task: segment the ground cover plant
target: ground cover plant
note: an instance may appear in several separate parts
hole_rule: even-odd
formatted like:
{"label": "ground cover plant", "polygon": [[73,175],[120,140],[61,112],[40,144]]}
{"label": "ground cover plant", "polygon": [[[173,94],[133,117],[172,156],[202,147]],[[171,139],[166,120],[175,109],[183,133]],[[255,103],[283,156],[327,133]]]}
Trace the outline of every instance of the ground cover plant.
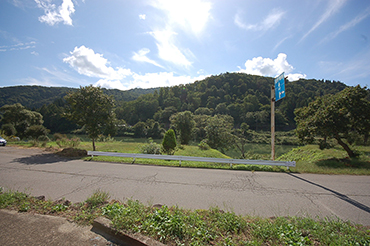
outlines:
{"label": "ground cover plant", "polygon": [[316,219],[305,217],[287,217],[265,218],[238,215],[230,211],[224,211],[218,208],[211,208],[207,210],[189,210],[175,207],[145,205],[138,201],[130,200],[123,202],[115,200],[109,200],[109,193],[99,190],[94,193],[83,202],[74,204],[64,199],[53,201],[47,200],[43,197],[33,197],[25,193],[16,191],[5,191],[0,188],[0,208],[13,209],[22,212],[28,212],[53,215],[66,217],[80,224],[91,224],[94,219],[100,216],[105,216],[111,220],[115,228],[126,233],[140,233],[151,237],[168,245],[370,245],[370,229],[364,226],[357,225],[335,218]]}

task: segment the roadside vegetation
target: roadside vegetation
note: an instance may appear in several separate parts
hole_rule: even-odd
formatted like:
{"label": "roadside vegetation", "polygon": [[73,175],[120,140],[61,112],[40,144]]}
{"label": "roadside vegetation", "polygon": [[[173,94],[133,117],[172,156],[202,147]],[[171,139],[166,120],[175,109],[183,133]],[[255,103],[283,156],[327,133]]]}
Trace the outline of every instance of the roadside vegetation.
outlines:
{"label": "roadside vegetation", "polygon": [[[296,161],[296,167],[288,170],[284,167],[255,165],[233,165],[231,168],[229,164],[217,163],[191,162],[185,161],[180,162],[182,167],[227,169],[253,171],[293,172],[300,173],[337,174],[364,175],[370,175],[370,146],[354,146],[353,149],[359,155],[355,158],[350,158],[340,145],[334,145],[329,149],[320,149],[318,145],[293,146],[283,145],[276,145],[277,160],[282,161]],[[108,152],[137,153],[145,153],[142,151],[155,150],[160,150],[161,146],[161,140],[154,140],[127,138],[120,139],[120,141],[109,138],[96,143],[97,150]],[[48,150],[59,152],[64,148],[68,148],[72,147],[84,150],[92,150],[91,142],[86,139],[70,135],[63,140],[52,141],[44,143],[31,141],[27,142],[20,141],[14,142],[9,142],[7,146],[38,147],[44,147]],[[232,150],[230,150],[224,154],[215,149],[209,148],[204,148],[201,144],[179,145],[174,154],[174,155],[220,158],[238,158],[237,154],[233,155]],[[247,144],[248,150],[245,154],[245,159],[269,160],[270,156],[271,146],[267,144]],[[95,158],[87,157],[82,158],[87,161],[97,161],[121,163],[132,163],[134,159],[128,158],[101,156],[93,156]],[[135,164],[170,166],[179,166],[179,161],[172,161],[148,159],[136,159]]]}
{"label": "roadside vegetation", "polygon": [[238,215],[230,211],[224,211],[216,207],[205,210],[188,210],[177,207],[171,207],[156,205],[146,205],[134,200],[128,200],[124,202],[110,199],[109,193],[99,190],[94,193],[83,202],[74,204],[64,199],[53,201],[47,200],[43,197],[33,197],[25,193],[16,191],[5,191],[0,188],[0,208],[17,210],[21,212],[28,212],[66,217],[74,222],[85,225],[92,223],[95,218],[102,216],[109,218],[115,228],[129,234],[139,233],[150,237],[168,245],[294,245],[370,245],[370,231],[367,227],[340,220],[336,218],[311,218],[287,217],[265,218]]}

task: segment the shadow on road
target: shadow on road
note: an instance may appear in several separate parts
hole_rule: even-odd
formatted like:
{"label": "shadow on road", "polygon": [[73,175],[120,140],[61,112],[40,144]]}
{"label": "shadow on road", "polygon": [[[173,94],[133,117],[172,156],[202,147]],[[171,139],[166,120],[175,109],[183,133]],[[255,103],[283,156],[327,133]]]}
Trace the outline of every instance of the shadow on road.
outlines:
{"label": "shadow on road", "polygon": [[67,162],[72,160],[74,159],[64,158],[54,154],[39,154],[37,155],[33,155],[31,156],[14,159],[12,162],[16,162],[25,164],[30,165],[48,164],[60,162]]}
{"label": "shadow on road", "polygon": [[354,206],[368,213],[370,213],[370,207],[367,206],[357,201],[352,199],[345,195],[328,188],[321,185],[305,179],[294,175],[294,174],[289,173],[287,174],[293,177],[306,182],[310,184],[314,185],[332,193],[338,198],[344,201],[349,203]]}

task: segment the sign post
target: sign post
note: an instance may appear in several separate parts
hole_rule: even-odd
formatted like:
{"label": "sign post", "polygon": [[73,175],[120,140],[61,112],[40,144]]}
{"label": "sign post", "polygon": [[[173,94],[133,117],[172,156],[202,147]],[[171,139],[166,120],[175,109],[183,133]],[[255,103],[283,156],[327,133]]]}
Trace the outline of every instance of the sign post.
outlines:
{"label": "sign post", "polygon": [[274,84],[271,90],[271,159],[275,161],[275,102],[285,97],[285,82],[284,71],[283,73],[276,78],[275,77]]}

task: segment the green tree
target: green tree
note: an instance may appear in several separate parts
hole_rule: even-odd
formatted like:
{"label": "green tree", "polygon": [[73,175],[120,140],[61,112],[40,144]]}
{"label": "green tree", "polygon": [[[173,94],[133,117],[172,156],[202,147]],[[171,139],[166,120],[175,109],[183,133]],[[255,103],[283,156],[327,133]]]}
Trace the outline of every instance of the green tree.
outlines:
{"label": "green tree", "polygon": [[233,119],[231,116],[227,115],[216,115],[212,117],[210,117],[207,121],[207,125],[205,128],[206,133],[207,137],[207,143],[211,148],[220,149],[223,151],[229,148],[233,141],[232,128],[233,130]]}
{"label": "green tree", "polygon": [[26,137],[26,132],[27,128],[33,125],[42,125],[43,123],[43,117],[40,113],[33,111],[27,109],[19,103],[15,103],[17,104],[9,105],[4,105],[4,106],[0,108],[0,111],[3,112],[3,116],[2,120],[1,120],[3,124],[12,124],[14,127],[19,137],[22,137],[20,138]]}
{"label": "green tree", "polygon": [[175,151],[177,145],[175,132],[174,131],[173,129],[169,129],[165,134],[162,142],[162,146],[165,153],[166,153],[169,155],[173,155]]}
{"label": "green tree", "polygon": [[85,87],[81,87],[78,91],[69,93],[65,98],[69,105],[67,117],[75,122],[82,127],[84,127],[88,135],[92,140],[93,149],[95,152],[95,140],[97,139],[98,135],[103,133],[111,124],[115,119],[115,115],[113,111],[114,103],[113,97],[106,95],[100,87],[95,87],[91,85]]}
{"label": "green tree", "polygon": [[204,107],[200,107],[194,111],[194,114],[197,115],[212,115],[212,111],[208,108]]}
{"label": "green tree", "polygon": [[179,138],[181,142],[181,144],[188,144],[189,142],[192,138],[192,132],[195,125],[195,122],[193,118],[193,114],[189,111],[184,111],[186,112],[180,112],[170,117],[171,124],[174,126],[179,135]]}
{"label": "green tree", "polygon": [[354,131],[366,138],[369,134],[370,128],[370,102],[365,98],[369,95],[366,89],[359,86],[355,87],[348,87],[342,91],[334,95],[329,95],[318,98],[307,106],[296,110],[295,111],[297,126],[296,132],[298,136],[302,141],[312,143],[315,137],[319,137],[323,138],[321,146],[324,147],[327,139],[332,138],[336,140],[339,145],[341,145],[351,158],[357,156],[350,147],[344,140],[349,136],[348,132]]}
{"label": "green tree", "polygon": [[199,142],[206,139],[207,135],[205,129],[207,125],[207,123],[208,119],[212,116],[206,115],[194,115],[195,127],[193,130],[193,134],[195,141],[197,141]]}
{"label": "green tree", "polygon": [[30,137],[35,140],[37,140],[42,136],[47,136],[47,135],[49,132],[50,131],[43,126],[41,125],[33,125],[28,128],[27,128],[26,132],[26,136]]}
{"label": "green tree", "polygon": [[13,124],[8,124],[10,123],[2,125],[1,130],[3,130],[5,135],[8,136],[12,136],[16,135],[16,130]]}
{"label": "green tree", "polygon": [[145,138],[147,135],[147,124],[146,126],[145,122],[140,121],[133,126],[134,133],[134,137],[141,138]]}
{"label": "green tree", "polygon": [[150,119],[146,121],[147,129],[147,136],[155,139],[159,139],[163,138],[164,129],[160,127],[159,123],[153,120],[154,119]]}
{"label": "green tree", "polygon": [[245,158],[246,148],[246,144],[251,140],[252,136],[252,132],[249,128],[248,124],[244,123],[242,123],[239,129],[235,129],[233,130],[234,140],[234,145],[238,148],[241,153],[241,158],[243,159]]}

